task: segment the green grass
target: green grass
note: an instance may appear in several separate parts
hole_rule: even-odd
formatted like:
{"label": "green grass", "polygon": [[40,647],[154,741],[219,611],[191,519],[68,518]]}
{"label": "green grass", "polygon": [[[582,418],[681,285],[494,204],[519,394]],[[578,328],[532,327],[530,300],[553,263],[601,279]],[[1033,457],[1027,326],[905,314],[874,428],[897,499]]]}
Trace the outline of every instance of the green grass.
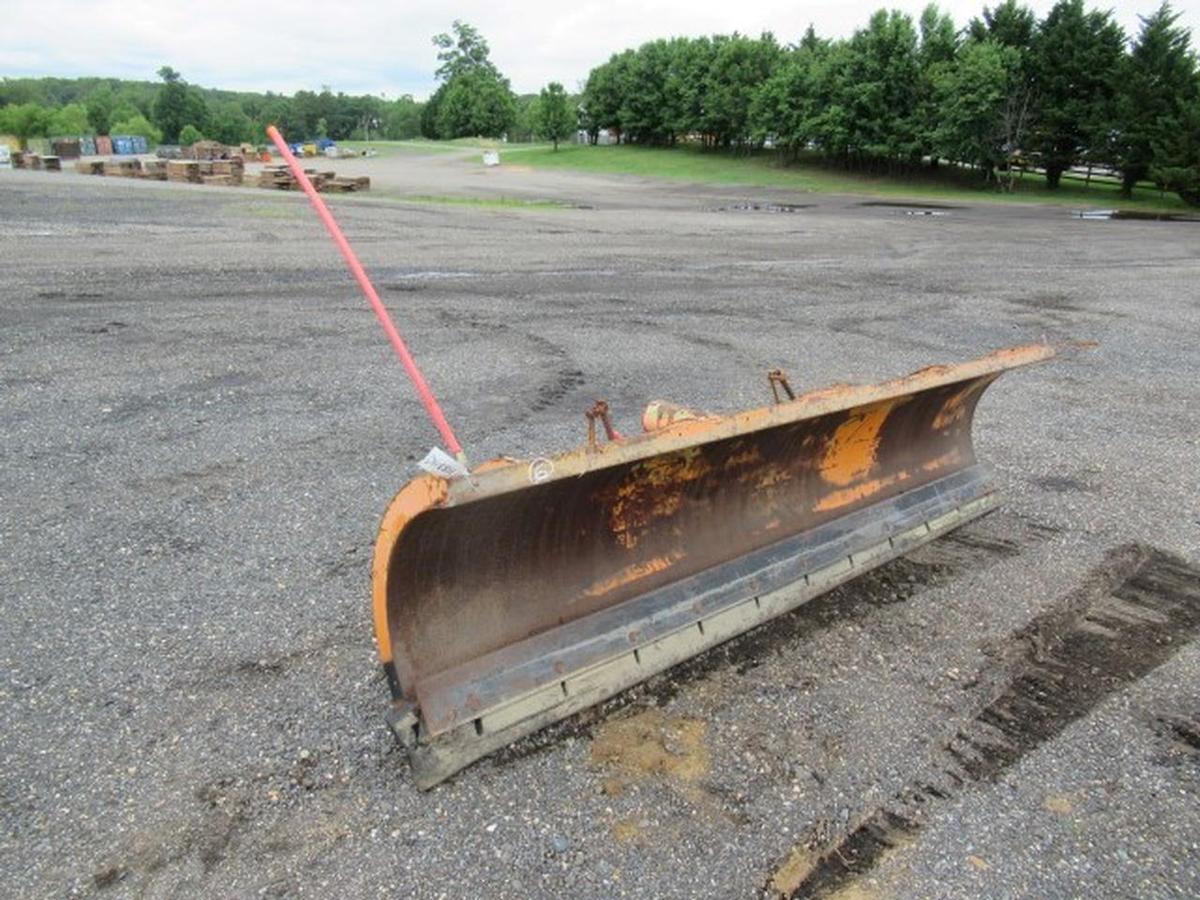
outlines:
{"label": "green grass", "polygon": [[402,201],[414,203],[509,209],[518,208],[549,209],[562,209],[569,208],[569,204],[548,200],[530,200],[507,197],[479,197],[440,195],[404,195],[397,198]]}
{"label": "green grass", "polygon": [[1046,190],[1042,177],[1028,173],[1009,194],[981,185],[975,174],[943,166],[940,171],[892,176],[851,173],[811,161],[782,166],[773,152],[762,152],[748,156],[736,156],[723,152],[706,152],[690,146],[670,149],[632,146],[563,146],[556,152],[548,146],[509,145],[501,158],[532,167],[663,178],[694,182],[786,188],[809,192],[838,192],[921,199],[1000,202],[1039,202],[1075,207],[1112,207],[1176,211],[1187,207],[1172,193],[1161,197],[1153,187],[1138,187],[1132,200],[1119,198],[1116,182],[1093,179],[1091,186],[1065,177],[1058,191]]}

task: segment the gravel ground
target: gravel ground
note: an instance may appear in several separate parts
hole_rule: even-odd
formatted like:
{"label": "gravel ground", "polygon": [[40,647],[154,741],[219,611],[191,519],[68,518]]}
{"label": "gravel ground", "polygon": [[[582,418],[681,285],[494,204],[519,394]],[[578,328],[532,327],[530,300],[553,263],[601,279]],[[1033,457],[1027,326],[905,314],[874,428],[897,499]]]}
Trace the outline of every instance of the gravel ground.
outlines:
{"label": "gravel ground", "polygon": [[[723,411],[768,401],[765,370],[782,365],[797,387],[871,380],[1033,339],[1097,343],[999,381],[979,407],[976,444],[1008,497],[1005,509],[676,672],[471,768],[428,794],[417,793],[382,721],[388,695],[373,653],[367,570],[379,514],[435,439],[368,311],[301,196],[30,172],[0,173],[0,373],[5,399],[0,411],[0,869],[10,896],[754,897],[786,883],[778,873],[799,850],[825,847],[930,769],[945,742],[1003,688],[1005,652],[1028,622],[1057,608],[1117,546],[1136,541],[1200,562],[1200,381],[1197,364],[1200,225],[1077,220],[1064,209],[956,204],[949,209],[868,204],[869,198],[691,186],[635,179],[481,168],[472,157],[411,155],[335,165],[372,176],[381,193],[331,201],[473,457],[543,454],[581,441],[589,402],[604,396],[627,429],[651,396]],[[942,801],[918,834],[844,889],[846,896],[1194,896],[1200,893],[1198,754],[1161,722],[1200,721],[1200,653],[1181,638],[1181,650],[998,775]],[[556,199],[583,208],[496,210],[394,202],[403,192]],[[791,213],[737,208],[781,201],[808,205]]]}

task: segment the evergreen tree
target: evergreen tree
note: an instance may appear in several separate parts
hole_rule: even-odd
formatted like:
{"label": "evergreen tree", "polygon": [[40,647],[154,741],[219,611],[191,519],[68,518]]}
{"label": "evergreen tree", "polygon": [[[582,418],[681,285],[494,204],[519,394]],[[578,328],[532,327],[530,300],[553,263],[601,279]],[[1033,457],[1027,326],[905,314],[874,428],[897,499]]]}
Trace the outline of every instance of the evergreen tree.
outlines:
{"label": "evergreen tree", "polygon": [[1047,187],[1056,189],[1064,172],[1083,158],[1094,159],[1103,154],[1114,126],[1115,99],[1124,48],[1124,34],[1108,12],[1085,11],[1082,0],[1059,0],[1039,27],[1033,41],[1032,74],[1037,87],[1037,102],[1030,146],[1038,155],[1045,172]]}
{"label": "evergreen tree", "polygon": [[1123,195],[1129,197],[1136,183],[1147,176],[1154,162],[1154,144],[1170,143],[1171,131],[1179,129],[1181,113],[1196,98],[1195,61],[1190,49],[1190,31],[1176,24],[1180,14],[1173,12],[1168,2],[1164,4],[1148,18],[1141,18],[1141,30],[1123,64],[1117,106],[1118,131],[1114,141],[1114,163],[1121,173]]}
{"label": "evergreen tree", "polygon": [[910,17],[900,12],[880,10],[872,16],[867,28],[858,30],[847,44],[847,67],[841,72],[835,91],[837,106],[849,113],[843,121],[846,131],[847,151],[861,163],[886,162],[889,167],[898,162],[909,163],[919,156],[921,146],[917,126],[917,108],[920,67],[917,33]]}
{"label": "evergreen tree", "polygon": [[1031,49],[1037,26],[1036,18],[1033,12],[1016,0],[1006,0],[993,9],[985,7],[981,18],[973,19],[967,29],[970,39],[975,41],[992,40],[999,44],[1025,51]]}
{"label": "evergreen tree", "polygon": [[939,70],[935,78],[935,101],[940,115],[933,136],[935,150],[946,158],[982,167],[986,179],[992,178],[997,168],[1008,163],[1011,147],[1007,119],[1007,101],[1013,89],[1012,83],[1021,79],[1021,55],[1019,49],[990,40],[972,41],[965,45],[955,65]]}
{"label": "evergreen tree", "polygon": [[922,155],[929,155],[931,167],[937,168],[941,154],[936,145],[935,134],[943,118],[937,99],[938,85],[945,73],[954,67],[959,48],[958,33],[951,18],[931,2],[923,11],[919,20],[920,42],[919,54],[920,72],[917,88],[916,129]]}
{"label": "evergreen tree", "polygon": [[1170,125],[1162,130],[1160,137],[1153,145],[1154,162],[1150,171],[1151,176],[1166,188],[1175,191],[1183,201],[1193,206],[1200,206],[1200,85],[1194,84],[1191,92],[1192,100],[1181,109]]}
{"label": "evergreen tree", "polygon": [[818,111],[819,78],[821,62],[829,51],[829,42],[817,39],[811,27],[797,47],[784,53],[775,70],[755,94],[750,114],[753,139],[761,143],[771,137],[777,149],[795,158],[818,135],[815,122]]}

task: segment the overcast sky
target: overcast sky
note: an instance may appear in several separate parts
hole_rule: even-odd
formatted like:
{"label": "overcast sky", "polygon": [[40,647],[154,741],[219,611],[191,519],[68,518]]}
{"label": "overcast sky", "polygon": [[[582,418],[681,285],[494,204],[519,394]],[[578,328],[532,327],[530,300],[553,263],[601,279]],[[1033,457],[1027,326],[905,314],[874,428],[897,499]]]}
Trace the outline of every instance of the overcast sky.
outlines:
{"label": "overcast sky", "polygon": [[[194,3],[183,0],[0,0],[0,76],[96,75],[153,80],[160,65],[171,64],[193,83],[211,87],[286,92],[329,85],[334,91],[425,97],[432,91],[436,52],[429,39],[458,17],[476,26],[490,43],[493,60],[520,94],[533,92],[554,79],[575,90],[591,68],[616,51],[657,37],[771,30],[784,44],[798,39],[811,21],[822,36],[846,36],[866,22],[879,0],[818,0],[808,3],[743,0],[705,3],[701,0],[528,0],[508,3],[473,0],[444,4],[358,0],[254,0],[248,3]],[[1159,0],[1120,0],[1111,6],[1127,33],[1138,29],[1138,16],[1152,13]],[[960,27],[981,11],[982,3],[953,0],[940,3]],[[1200,43],[1200,3],[1187,0],[1175,4]],[[924,3],[907,0],[889,5],[918,16]],[[1054,0],[1034,0],[1027,5],[1043,16]]]}

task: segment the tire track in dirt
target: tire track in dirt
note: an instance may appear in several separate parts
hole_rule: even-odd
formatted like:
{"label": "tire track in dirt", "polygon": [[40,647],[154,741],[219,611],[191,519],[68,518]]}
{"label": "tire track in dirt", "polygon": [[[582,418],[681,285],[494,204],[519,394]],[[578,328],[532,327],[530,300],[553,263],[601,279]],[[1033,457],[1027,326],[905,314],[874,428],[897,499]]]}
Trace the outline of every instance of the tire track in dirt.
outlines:
{"label": "tire track in dirt", "polygon": [[[911,783],[888,803],[872,811],[833,841],[796,847],[760,889],[763,896],[797,898],[840,896],[895,850],[917,839],[920,831],[945,801],[977,784],[993,782],[1026,755],[1054,738],[1105,700],[1163,664],[1200,632],[1200,570],[1182,560],[1142,544],[1114,548],[1078,590],[1065,596],[1007,641],[1009,675],[1001,692],[942,745],[929,772]],[[1200,746],[1197,728],[1187,719],[1161,722],[1160,728],[1186,747]]]}

